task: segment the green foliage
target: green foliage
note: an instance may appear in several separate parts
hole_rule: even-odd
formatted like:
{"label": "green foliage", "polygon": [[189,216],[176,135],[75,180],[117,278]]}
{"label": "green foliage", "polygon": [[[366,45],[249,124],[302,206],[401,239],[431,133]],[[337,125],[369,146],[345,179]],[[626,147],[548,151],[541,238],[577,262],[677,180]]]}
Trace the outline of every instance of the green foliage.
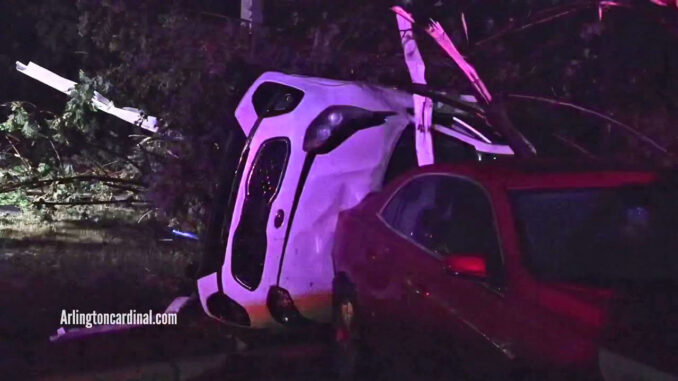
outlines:
{"label": "green foliage", "polygon": [[[9,141],[0,141],[0,167],[7,168],[12,181],[93,174],[148,183],[148,189],[134,186],[167,216],[195,228],[206,218],[217,178],[218,164],[224,156],[237,157],[244,139],[232,115],[237,102],[255,77],[266,70],[397,85],[409,83],[393,14],[388,9],[395,2],[352,0],[338,2],[266,1],[264,24],[247,28],[237,19],[188,0],[77,0],[43,0],[16,6],[15,17],[35,21],[36,62],[69,77],[83,69],[89,76],[80,75],[79,84],[63,109],[53,115],[27,103],[10,103],[10,114],[0,128]],[[498,4],[479,0],[447,2],[413,1],[416,19],[434,18],[440,22],[494,92],[514,92],[549,96],[585,105],[610,114],[662,139],[666,146],[674,140],[678,79],[674,69],[678,54],[664,27],[671,20],[651,18],[648,13],[611,8],[600,22],[595,6],[544,22],[534,23],[543,14],[562,14],[570,5],[585,3],[567,0],[540,1],[520,0]],[[512,104],[518,125],[539,140],[541,131],[554,130],[567,137],[596,142],[595,126],[566,113]],[[120,105],[135,106],[161,118],[161,135],[145,136],[139,129],[92,110],[89,100],[96,90]],[[428,82],[444,88],[471,91],[467,82],[441,51],[417,30],[420,47],[426,59]],[[93,192],[98,198],[126,197],[137,193],[94,182],[100,189],[93,190],[78,182],[40,188],[46,201],[74,199]],[[468,37],[464,30],[460,15],[465,15]]]}
{"label": "green foliage", "polygon": [[25,191],[12,191],[14,192],[0,193],[0,205],[11,205],[16,206],[24,210],[30,209],[31,205],[30,198],[25,193]]}
{"label": "green foliage", "polygon": [[[0,201],[19,206],[23,209],[36,211],[41,217],[48,218],[55,210],[51,203],[65,203],[74,202],[78,204],[70,209],[79,214],[86,206],[79,204],[91,201],[99,202],[126,199],[142,192],[143,188],[136,186],[121,186],[120,182],[128,182],[139,178],[140,172],[132,158],[140,150],[132,138],[113,135],[108,131],[102,131],[91,98],[99,91],[104,92],[110,90],[110,84],[98,76],[90,78],[81,71],[78,83],[72,91],[63,111],[58,115],[42,110],[27,102],[11,102],[5,105],[9,110],[8,118],[0,125],[0,131],[6,142],[0,158],[0,166],[4,169],[0,183]],[[128,153],[120,153],[120,145],[128,147]],[[71,181],[72,178],[83,178],[83,181]]]}
{"label": "green foliage", "polygon": [[11,108],[11,113],[5,122],[0,124],[0,131],[10,134],[19,134],[30,139],[37,137],[39,128],[24,107],[23,103],[19,102],[11,102],[10,106]]}
{"label": "green foliage", "polygon": [[111,85],[100,77],[89,78],[81,69],[79,76],[79,80],[71,92],[70,97],[66,104],[64,111],[57,117],[49,121],[50,128],[60,133],[58,138],[62,138],[61,132],[70,129],[74,129],[88,137],[93,137],[98,127],[96,119],[92,118],[90,113],[98,111],[92,104],[92,99],[97,91],[105,93],[110,89]]}

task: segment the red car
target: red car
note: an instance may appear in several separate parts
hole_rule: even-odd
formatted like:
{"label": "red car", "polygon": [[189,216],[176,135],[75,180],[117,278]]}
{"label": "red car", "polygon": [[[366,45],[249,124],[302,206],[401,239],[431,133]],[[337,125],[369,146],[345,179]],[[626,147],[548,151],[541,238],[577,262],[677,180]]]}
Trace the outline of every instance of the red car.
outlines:
{"label": "red car", "polygon": [[360,344],[383,349],[385,339],[393,339],[399,349],[410,348],[421,354],[423,348],[461,360],[464,370],[482,375],[561,375],[566,379],[675,379],[678,372],[678,238],[678,186],[672,175],[654,171],[597,169],[552,163],[507,160],[503,162],[437,165],[416,169],[384,186],[383,192],[370,194],[360,205],[340,215],[333,255],[335,270],[334,289],[335,331],[339,347],[351,351]]}

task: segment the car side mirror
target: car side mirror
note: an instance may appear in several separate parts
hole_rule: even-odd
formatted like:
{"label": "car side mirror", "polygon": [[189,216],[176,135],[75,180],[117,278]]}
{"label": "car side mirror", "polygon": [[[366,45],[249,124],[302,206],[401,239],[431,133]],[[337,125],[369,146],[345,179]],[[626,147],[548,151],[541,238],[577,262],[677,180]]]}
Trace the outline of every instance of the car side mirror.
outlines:
{"label": "car side mirror", "polygon": [[453,254],[446,257],[445,262],[445,271],[452,275],[472,278],[477,279],[484,279],[488,278],[487,267],[485,256],[481,254],[477,254]]}

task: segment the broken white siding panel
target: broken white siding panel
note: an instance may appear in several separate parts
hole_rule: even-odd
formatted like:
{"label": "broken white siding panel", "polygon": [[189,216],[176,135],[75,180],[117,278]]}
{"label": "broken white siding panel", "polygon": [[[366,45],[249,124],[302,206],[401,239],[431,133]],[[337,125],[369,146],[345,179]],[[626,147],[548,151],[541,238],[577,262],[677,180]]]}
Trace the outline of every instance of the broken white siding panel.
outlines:
{"label": "broken white siding panel", "polygon": [[[157,118],[152,116],[145,115],[143,111],[133,108],[126,107],[120,108],[116,107],[114,103],[96,91],[91,101],[93,106],[99,110],[115,116],[127,122],[141,127],[152,132],[157,132]],[[20,72],[45,84],[57,90],[69,95],[77,83],[62,77],[30,61],[28,65],[25,65],[20,62],[16,62],[16,69]]]}
{"label": "broken white siding panel", "polygon": [[492,99],[492,97],[488,89],[478,75],[474,67],[469,64],[458,51],[453,43],[442,27],[438,22],[432,21],[427,29],[429,34],[447,54],[451,57],[464,73],[470,81],[484,101],[489,104]]}
{"label": "broken white siding panel", "polygon": [[[455,62],[468,78],[478,93],[483,99],[485,103],[491,103],[492,96],[479,76],[473,66],[468,63],[459,52],[441,25],[433,20],[429,20],[429,24],[426,31],[437,43]],[[412,25],[415,21],[413,17],[401,7],[396,6],[391,8],[396,14],[406,20]]]}
{"label": "broken white siding panel", "polygon": [[[418,163],[420,166],[434,164],[434,155],[431,129],[432,121],[432,103],[431,99],[414,93],[413,98],[414,105],[415,137],[415,141]],[[426,84],[425,73],[425,64],[419,51],[412,29],[412,21],[400,14],[396,14],[399,31],[405,59],[412,82],[418,84]]]}
{"label": "broken white siding panel", "polygon": [[416,129],[415,134],[415,144],[418,162],[419,166],[429,165],[434,163],[434,156],[433,139],[431,130],[432,118],[432,103],[431,99],[417,94],[413,94],[414,106],[414,113]]}
{"label": "broken white siding panel", "polygon": [[76,84],[76,82],[69,80],[58,75],[31,62],[27,66],[17,61],[16,64],[16,69],[20,72],[45,84],[68,95]]}
{"label": "broken white siding panel", "polygon": [[434,124],[433,128],[437,131],[443,134],[459,140],[473,146],[475,150],[482,153],[498,155],[514,155],[514,152],[510,146],[503,144],[498,144],[487,141],[476,139],[445,126]]}

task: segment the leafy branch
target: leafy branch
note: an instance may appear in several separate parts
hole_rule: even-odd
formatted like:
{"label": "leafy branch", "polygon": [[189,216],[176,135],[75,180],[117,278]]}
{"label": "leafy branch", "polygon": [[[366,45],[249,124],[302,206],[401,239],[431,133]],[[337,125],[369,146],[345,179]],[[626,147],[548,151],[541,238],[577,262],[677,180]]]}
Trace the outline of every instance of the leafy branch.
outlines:
{"label": "leafy branch", "polygon": [[22,188],[38,188],[52,184],[68,184],[78,182],[95,181],[116,184],[116,183],[134,185],[145,186],[145,184],[137,180],[90,175],[81,175],[77,176],[47,179],[34,179],[0,185],[0,193],[10,192]]}
{"label": "leafy branch", "polygon": [[110,204],[147,205],[150,203],[145,200],[131,199],[123,199],[121,200],[87,200],[67,201],[63,201],[55,202],[39,200],[33,203],[33,204],[37,206],[41,206],[45,205],[47,206],[68,205],[72,206],[79,205],[108,205]]}

